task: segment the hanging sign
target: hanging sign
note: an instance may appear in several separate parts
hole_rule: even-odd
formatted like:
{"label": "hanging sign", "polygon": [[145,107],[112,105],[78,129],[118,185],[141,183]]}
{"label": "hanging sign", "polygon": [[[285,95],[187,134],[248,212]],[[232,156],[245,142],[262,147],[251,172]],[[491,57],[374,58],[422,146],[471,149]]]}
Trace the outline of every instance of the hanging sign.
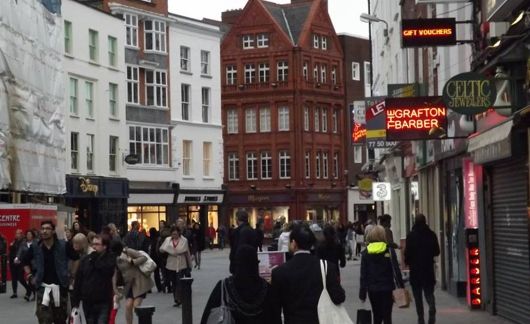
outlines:
{"label": "hanging sign", "polygon": [[366,104],[365,101],[354,101],[353,105],[350,105],[351,109],[352,117],[351,141],[352,145],[356,146],[365,145],[366,143],[366,127],[365,108]]}
{"label": "hanging sign", "polygon": [[471,159],[467,158],[462,160],[463,168],[463,174],[464,204],[465,228],[478,228],[478,197],[477,192],[478,188],[478,184],[482,179],[482,167],[479,165],[475,165]]}
{"label": "hanging sign", "polygon": [[376,201],[387,201],[391,200],[391,184],[387,182],[374,182],[373,185],[372,190],[373,200]]}
{"label": "hanging sign", "polygon": [[414,140],[439,139],[447,137],[447,110],[439,97],[417,97],[413,98],[386,98],[386,132],[387,140],[393,141]]}
{"label": "hanging sign", "polygon": [[441,18],[437,19],[402,19],[402,47],[422,47],[435,46],[456,45],[456,22],[454,18]]}
{"label": "hanging sign", "polygon": [[376,97],[372,98],[366,98],[366,141],[368,148],[372,149],[379,148],[389,148],[393,147],[398,143],[390,141],[387,141],[385,125],[386,115],[385,110],[385,98],[381,97]]}
{"label": "hanging sign", "polygon": [[469,115],[473,115],[485,112],[494,104],[496,97],[496,88],[493,80],[486,78],[478,73],[470,72],[466,72],[457,75],[451,78],[444,86],[443,91],[442,98],[447,108],[452,110],[460,114]]}

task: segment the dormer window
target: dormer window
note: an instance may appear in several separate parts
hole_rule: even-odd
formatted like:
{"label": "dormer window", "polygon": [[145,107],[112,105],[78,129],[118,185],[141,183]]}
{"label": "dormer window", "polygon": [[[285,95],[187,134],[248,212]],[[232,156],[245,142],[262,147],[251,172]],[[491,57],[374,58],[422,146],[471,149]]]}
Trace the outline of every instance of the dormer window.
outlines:
{"label": "dormer window", "polygon": [[243,49],[249,49],[254,48],[254,39],[253,35],[244,35],[242,39],[243,45]]}
{"label": "dormer window", "polygon": [[269,46],[269,38],[267,34],[258,34],[257,37],[257,47],[260,48],[265,48]]}
{"label": "dormer window", "polygon": [[327,38],[326,36],[322,36],[321,39],[321,49],[323,50],[327,50]]}
{"label": "dormer window", "polygon": [[315,34],[313,36],[313,44],[314,48],[318,49],[319,47],[319,35]]}

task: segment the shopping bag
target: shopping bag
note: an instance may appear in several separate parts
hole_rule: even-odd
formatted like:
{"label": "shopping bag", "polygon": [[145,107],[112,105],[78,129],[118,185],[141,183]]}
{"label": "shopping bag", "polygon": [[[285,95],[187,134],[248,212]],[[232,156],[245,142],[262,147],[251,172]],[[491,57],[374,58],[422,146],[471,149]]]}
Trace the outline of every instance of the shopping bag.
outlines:
{"label": "shopping bag", "polygon": [[393,290],[393,297],[394,301],[399,308],[408,308],[410,305],[411,299],[410,294],[408,290],[404,288],[397,288]]}
{"label": "shopping bag", "polygon": [[372,324],[372,314],[370,310],[364,309],[358,309],[357,312],[357,324]]}
{"label": "shopping bag", "polygon": [[225,280],[221,280],[221,303],[219,307],[212,308],[209,315],[207,320],[207,324],[234,324],[235,320],[232,316],[230,308],[227,305],[225,299]]}
{"label": "shopping bag", "polygon": [[141,250],[137,251],[143,256],[147,258],[147,260],[143,263],[138,266],[140,270],[145,276],[150,277],[157,267],[156,263],[155,263],[147,253]]}
{"label": "shopping bag", "polygon": [[69,319],[69,324],[86,324],[84,314],[81,307],[77,308],[73,307]]}
{"label": "shopping bag", "polygon": [[346,310],[342,304],[338,305],[334,304],[331,299],[327,290],[326,285],[326,270],[327,264],[325,260],[320,260],[321,273],[323,285],[323,289],[317,306],[318,318],[320,324],[353,324],[353,322],[348,315]]}

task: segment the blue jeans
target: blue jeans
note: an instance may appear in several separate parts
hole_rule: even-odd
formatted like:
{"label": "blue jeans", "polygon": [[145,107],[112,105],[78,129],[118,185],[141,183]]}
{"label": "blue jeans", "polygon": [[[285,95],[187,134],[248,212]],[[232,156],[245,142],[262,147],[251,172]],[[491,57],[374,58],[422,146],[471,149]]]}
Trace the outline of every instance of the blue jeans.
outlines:
{"label": "blue jeans", "polygon": [[108,319],[110,311],[110,306],[111,304],[110,301],[107,303],[94,304],[84,303],[83,305],[83,309],[85,316],[87,324],[108,324]]}

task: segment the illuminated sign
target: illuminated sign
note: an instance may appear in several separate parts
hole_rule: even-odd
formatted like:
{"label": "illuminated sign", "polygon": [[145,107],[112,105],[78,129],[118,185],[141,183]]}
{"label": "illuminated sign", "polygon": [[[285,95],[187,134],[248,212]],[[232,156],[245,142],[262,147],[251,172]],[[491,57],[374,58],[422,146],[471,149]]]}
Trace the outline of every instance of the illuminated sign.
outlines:
{"label": "illuminated sign", "polygon": [[352,123],[351,143],[355,146],[364,145],[366,144],[366,134],[365,101],[354,101],[353,105],[350,105],[352,117],[351,121]]}
{"label": "illuminated sign", "polygon": [[481,181],[482,173],[482,169],[480,165],[475,165],[471,159],[463,159],[463,175],[464,200],[465,228],[478,228],[478,206],[477,183]]}
{"label": "illuminated sign", "polygon": [[485,112],[493,105],[496,99],[496,88],[494,82],[477,73],[471,72],[465,72],[457,75],[451,78],[444,86],[442,98],[447,108],[448,108],[460,114],[473,115]]}
{"label": "illuminated sign", "polygon": [[385,122],[386,118],[385,107],[385,97],[375,97],[373,98],[366,98],[366,139],[367,147],[371,149],[374,148],[389,148],[393,147],[398,143],[386,140],[386,135]]}
{"label": "illuminated sign", "polygon": [[468,273],[467,274],[467,301],[470,308],[475,309],[481,308],[482,301],[481,290],[480,256],[480,251],[478,239],[478,229],[466,229],[466,256]]}
{"label": "illuminated sign", "polygon": [[363,125],[356,123],[355,122],[352,132],[352,143],[355,144],[365,143],[366,137],[366,127]]}
{"label": "illuminated sign", "polygon": [[417,97],[413,98],[386,98],[386,134],[387,140],[393,141],[412,140],[441,139],[446,137],[447,123],[447,110],[439,97]]}
{"label": "illuminated sign", "polygon": [[402,29],[401,33],[402,41],[402,47],[420,47],[435,46],[456,45],[456,24],[454,18],[444,18],[442,19],[406,19],[402,20]]}

